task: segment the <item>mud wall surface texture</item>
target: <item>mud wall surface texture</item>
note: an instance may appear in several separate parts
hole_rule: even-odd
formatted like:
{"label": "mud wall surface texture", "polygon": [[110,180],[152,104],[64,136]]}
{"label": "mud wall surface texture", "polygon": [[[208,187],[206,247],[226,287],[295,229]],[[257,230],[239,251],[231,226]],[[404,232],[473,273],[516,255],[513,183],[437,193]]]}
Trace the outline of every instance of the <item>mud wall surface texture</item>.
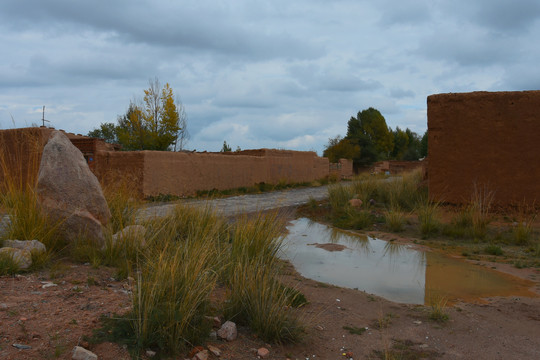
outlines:
{"label": "mud wall surface texture", "polygon": [[94,157],[94,164],[91,168],[94,173],[99,180],[103,187],[121,187],[125,187],[134,192],[135,196],[143,197],[144,163],[144,152],[139,152],[97,151]]}
{"label": "mud wall surface texture", "polygon": [[24,184],[35,184],[40,163],[43,149],[48,140],[49,136],[52,131],[47,129],[44,131],[39,128],[22,128],[18,129],[0,130],[0,184],[4,184],[4,180],[9,181],[11,185],[24,186]]}
{"label": "mud wall surface texture", "polygon": [[269,150],[264,152],[263,156],[259,150],[255,156],[238,154],[234,156],[212,153],[179,153],[148,151],[139,152],[144,155],[143,196],[153,196],[161,194],[168,194],[181,196],[192,195],[198,190],[208,190],[215,189],[222,190],[243,187],[248,187],[262,182],[272,184],[282,181],[289,182],[307,182],[322,178],[328,175],[328,159],[318,157],[314,152],[276,151]]}
{"label": "mud wall surface texture", "polygon": [[427,98],[428,112],[428,145],[429,161],[427,170],[430,197],[435,200],[459,204],[468,203],[476,190],[490,192],[494,197],[494,202],[499,205],[540,205],[540,91],[525,91],[523,92],[481,92],[431,95]]}

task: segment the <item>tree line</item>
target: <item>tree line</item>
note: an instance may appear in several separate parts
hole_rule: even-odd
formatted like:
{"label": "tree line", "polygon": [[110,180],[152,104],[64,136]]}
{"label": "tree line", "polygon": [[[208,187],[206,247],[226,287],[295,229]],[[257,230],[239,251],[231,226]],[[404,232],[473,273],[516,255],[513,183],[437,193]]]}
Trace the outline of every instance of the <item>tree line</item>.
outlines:
{"label": "tree line", "polygon": [[117,123],[101,123],[100,127],[89,132],[87,136],[100,138],[110,143],[120,144],[123,150],[156,150],[163,151],[170,150],[175,151],[183,149],[189,137],[187,129],[187,116],[184,106],[174,95],[173,90],[167,82],[162,88],[158,78],[149,81],[149,88],[144,90],[143,100],[135,99],[131,101],[125,114],[118,116]]}
{"label": "tree line", "polygon": [[385,119],[379,111],[371,107],[358,112],[356,117],[351,117],[347,126],[347,133],[345,137],[338,136],[330,139],[323,152],[323,156],[328,157],[331,162],[338,162],[340,158],[352,159],[355,166],[360,167],[366,167],[378,161],[387,160],[417,160],[423,157],[427,156],[427,129],[422,138],[416,133],[407,128],[403,130],[398,127],[394,130],[387,126]]}

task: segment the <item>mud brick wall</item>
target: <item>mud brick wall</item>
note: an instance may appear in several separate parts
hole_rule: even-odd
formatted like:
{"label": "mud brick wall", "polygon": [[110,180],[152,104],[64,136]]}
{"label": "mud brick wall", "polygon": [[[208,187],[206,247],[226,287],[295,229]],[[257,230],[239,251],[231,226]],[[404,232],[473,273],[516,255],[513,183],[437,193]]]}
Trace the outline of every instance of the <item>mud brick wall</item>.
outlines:
{"label": "mud brick wall", "polygon": [[306,182],[322,178],[328,175],[328,159],[317,157],[314,152],[285,151],[261,149],[253,152],[254,155],[237,154],[233,156],[216,153],[179,153],[148,151],[139,152],[144,155],[143,196],[149,196],[163,194],[168,194],[180,196],[193,195],[198,190],[209,190],[214,189],[223,190],[241,187],[248,187],[262,182],[274,184],[280,181],[295,182]]}
{"label": "mud brick wall", "polygon": [[144,185],[144,170],[145,158],[143,152],[97,151],[94,157],[94,164],[91,169],[99,180],[103,187],[113,187],[125,187],[134,192],[134,196],[142,197],[144,193],[143,189]]}
{"label": "mud brick wall", "polygon": [[476,187],[493,192],[495,203],[499,205],[540,205],[540,91],[525,91],[521,92],[483,92],[440,94],[427,97],[428,115],[428,147],[429,161],[427,171],[430,197],[435,200],[459,204],[468,203]]}
{"label": "mud brick wall", "polygon": [[18,184],[17,186],[23,186],[27,184],[33,185],[37,180],[37,176],[41,159],[42,152],[52,130],[36,128],[21,128],[19,129],[0,130],[0,185],[4,184],[4,178],[9,179],[10,182],[14,182]]}

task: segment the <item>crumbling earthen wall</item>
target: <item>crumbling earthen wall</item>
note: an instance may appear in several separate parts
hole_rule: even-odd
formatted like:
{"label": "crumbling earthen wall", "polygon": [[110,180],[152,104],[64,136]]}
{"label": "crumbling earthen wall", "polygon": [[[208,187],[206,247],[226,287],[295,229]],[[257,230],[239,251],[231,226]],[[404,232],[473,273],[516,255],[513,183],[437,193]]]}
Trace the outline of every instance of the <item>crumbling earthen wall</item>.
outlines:
{"label": "crumbling earthen wall", "polygon": [[460,204],[469,202],[476,188],[493,193],[495,203],[502,205],[539,205],[540,198],[540,91],[524,91],[522,92],[482,92],[441,94],[429,96],[427,100],[428,110],[428,152],[429,156],[428,171],[429,194],[431,199]]}

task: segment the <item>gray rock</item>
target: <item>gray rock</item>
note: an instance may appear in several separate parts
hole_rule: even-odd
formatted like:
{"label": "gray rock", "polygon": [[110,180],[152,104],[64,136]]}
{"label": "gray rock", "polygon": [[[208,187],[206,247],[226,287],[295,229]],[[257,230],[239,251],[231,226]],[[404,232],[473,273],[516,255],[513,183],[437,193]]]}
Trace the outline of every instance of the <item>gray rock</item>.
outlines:
{"label": "gray rock", "polygon": [[51,136],[43,151],[38,177],[37,186],[38,200],[46,213],[52,220],[61,222],[60,229],[65,240],[71,241],[83,234],[89,239],[103,246],[104,240],[102,226],[109,222],[111,215],[98,180],[90,170],[82,154],[62,132],[54,131]]}
{"label": "gray rock", "polygon": [[20,269],[28,269],[32,264],[32,257],[30,252],[26,250],[22,249],[18,249],[9,247],[0,248],[0,255],[4,254],[12,259],[18,267]]}
{"label": "gray rock", "polygon": [[237,337],[237,328],[235,323],[230,321],[226,321],[217,332],[218,337],[219,337],[228,341],[232,341],[236,339]]}
{"label": "gray rock", "polygon": [[12,345],[12,346],[18,349],[23,350],[31,349],[32,348],[31,346],[22,344],[15,343],[13,344]]}
{"label": "gray rock", "polygon": [[135,243],[139,247],[146,247],[145,237],[146,233],[146,228],[141,225],[131,225],[126,227],[112,236],[112,242],[113,246],[119,241],[129,241]]}
{"label": "gray rock", "polygon": [[0,237],[2,237],[7,234],[8,229],[11,225],[11,217],[8,215],[3,215],[5,216],[0,216]]}
{"label": "gray rock", "polygon": [[38,253],[45,253],[46,251],[46,247],[44,244],[37,240],[5,240],[3,244],[4,247],[9,247],[13,248],[26,250],[32,253],[34,251]]}
{"label": "gray rock", "polygon": [[73,350],[73,352],[72,359],[77,360],[96,360],[98,359],[97,355],[88,350],[84,348],[79,346],[75,346]]}

